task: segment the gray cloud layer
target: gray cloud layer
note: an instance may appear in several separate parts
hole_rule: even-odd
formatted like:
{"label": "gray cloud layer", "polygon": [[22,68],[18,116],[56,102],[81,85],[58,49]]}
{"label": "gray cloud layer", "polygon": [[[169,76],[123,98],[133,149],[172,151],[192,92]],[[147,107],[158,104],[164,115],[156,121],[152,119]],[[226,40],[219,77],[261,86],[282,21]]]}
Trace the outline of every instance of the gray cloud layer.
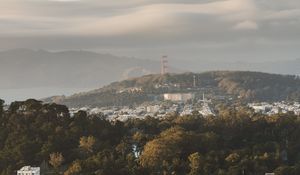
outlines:
{"label": "gray cloud layer", "polygon": [[52,49],[86,49],[110,52],[118,54],[129,55],[147,58],[154,58],[166,53],[177,59],[231,59],[242,60],[281,59],[292,59],[297,57],[300,44],[300,0],[201,0],[125,0],[121,1],[103,0],[0,0],[0,49],[5,49],[21,47]]}

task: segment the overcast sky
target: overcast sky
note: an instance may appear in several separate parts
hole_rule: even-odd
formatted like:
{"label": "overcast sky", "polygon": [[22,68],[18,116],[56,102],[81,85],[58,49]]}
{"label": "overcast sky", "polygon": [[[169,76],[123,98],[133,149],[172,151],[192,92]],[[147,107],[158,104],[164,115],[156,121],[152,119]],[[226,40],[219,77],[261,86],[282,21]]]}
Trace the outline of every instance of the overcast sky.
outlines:
{"label": "overcast sky", "polygon": [[300,57],[300,0],[294,0],[0,0],[0,50],[19,48],[26,48],[56,50],[80,49],[93,50],[100,52],[109,52],[113,54],[152,59],[159,59],[160,55],[167,54],[174,59],[225,60],[257,61],[264,60],[294,59]]}

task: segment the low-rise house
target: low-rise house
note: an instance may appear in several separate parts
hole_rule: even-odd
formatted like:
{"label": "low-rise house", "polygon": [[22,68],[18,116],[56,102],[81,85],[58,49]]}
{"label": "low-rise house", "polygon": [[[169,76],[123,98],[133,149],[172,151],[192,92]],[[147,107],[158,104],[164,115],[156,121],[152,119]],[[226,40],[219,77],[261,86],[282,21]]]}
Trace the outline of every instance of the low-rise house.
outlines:
{"label": "low-rise house", "polygon": [[162,96],[164,96],[164,100],[169,100],[175,102],[185,102],[189,100],[191,100],[195,98],[195,95],[192,93],[167,93]]}
{"label": "low-rise house", "polygon": [[29,166],[25,166],[23,167],[19,170],[17,171],[17,175],[40,175],[40,167],[33,167]]}

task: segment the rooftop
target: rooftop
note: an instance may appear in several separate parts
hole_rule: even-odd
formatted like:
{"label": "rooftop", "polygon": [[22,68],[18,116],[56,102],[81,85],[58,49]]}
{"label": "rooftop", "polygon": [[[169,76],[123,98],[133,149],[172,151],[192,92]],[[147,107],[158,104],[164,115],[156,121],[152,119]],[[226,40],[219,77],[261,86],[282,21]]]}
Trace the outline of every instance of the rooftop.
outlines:
{"label": "rooftop", "polygon": [[38,171],[41,169],[38,167],[25,166],[21,168],[20,171]]}

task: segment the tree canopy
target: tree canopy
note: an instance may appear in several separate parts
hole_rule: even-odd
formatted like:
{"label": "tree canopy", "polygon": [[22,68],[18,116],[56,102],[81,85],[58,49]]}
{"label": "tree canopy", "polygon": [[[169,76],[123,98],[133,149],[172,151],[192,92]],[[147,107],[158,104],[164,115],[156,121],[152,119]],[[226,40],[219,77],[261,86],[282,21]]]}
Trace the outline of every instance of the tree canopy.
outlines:
{"label": "tree canopy", "polygon": [[222,113],[215,117],[204,117],[198,114],[187,116],[170,116],[160,120],[155,118],[147,117],[143,119],[130,119],[124,122],[111,122],[104,120],[103,116],[89,115],[83,111],[79,111],[72,118],[69,114],[68,108],[62,105],[52,104],[44,104],[39,101],[31,99],[23,102],[13,102],[6,111],[1,110],[0,141],[0,174],[9,175],[24,165],[41,166],[43,172],[69,175],[78,174],[113,175],[164,174],[188,174],[239,175],[243,174],[250,175],[263,174],[267,172],[273,172],[286,175],[300,175],[300,117],[292,114],[280,114],[272,116],[265,116],[258,114],[254,114],[241,108],[235,111],[231,108],[224,108]]}

